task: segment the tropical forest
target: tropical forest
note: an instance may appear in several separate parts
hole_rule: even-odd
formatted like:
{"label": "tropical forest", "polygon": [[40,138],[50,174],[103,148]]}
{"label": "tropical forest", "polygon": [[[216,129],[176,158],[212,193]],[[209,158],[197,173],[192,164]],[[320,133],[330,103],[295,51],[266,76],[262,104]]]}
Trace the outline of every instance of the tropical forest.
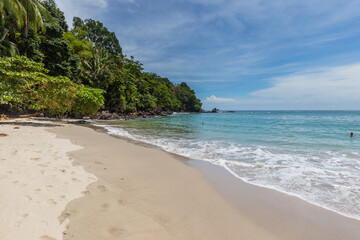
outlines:
{"label": "tropical forest", "polygon": [[194,91],[184,82],[175,85],[168,79],[151,72],[145,72],[142,64],[132,56],[128,57],[124,54],[115,33],[108,30],[101,22],[91,19],[73,18],[73,27],[69,28],[63,13],[56,5],[55,0],[0,0],[0,111],[25,112],[43,113],[52,116],[90,116],[102,111],[125,114],[136,114],[140,112],[161,111],[174,111],[197,112],[201,111],[201,102],[196,96]]}

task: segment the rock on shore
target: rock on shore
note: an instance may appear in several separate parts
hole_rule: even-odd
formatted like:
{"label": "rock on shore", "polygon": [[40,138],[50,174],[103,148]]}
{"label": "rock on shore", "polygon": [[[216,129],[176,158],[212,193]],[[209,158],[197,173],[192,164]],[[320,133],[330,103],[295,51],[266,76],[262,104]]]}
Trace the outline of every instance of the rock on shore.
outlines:
{"label": "rock on shore", "polygon": [[117,112],[112,113],[108,111],[102,111],[95,114],[92,118],[92,119],[103,120],[109,120],[124,119],[126,120],[135,119],[150,118],[158,116],[167,116],[173,114],[173,111],[172,111],[152,110],[154,111],[150,111],[144,112],[146,111],[141,111],[134,113],[129,114],[119,113],[115,113]]}

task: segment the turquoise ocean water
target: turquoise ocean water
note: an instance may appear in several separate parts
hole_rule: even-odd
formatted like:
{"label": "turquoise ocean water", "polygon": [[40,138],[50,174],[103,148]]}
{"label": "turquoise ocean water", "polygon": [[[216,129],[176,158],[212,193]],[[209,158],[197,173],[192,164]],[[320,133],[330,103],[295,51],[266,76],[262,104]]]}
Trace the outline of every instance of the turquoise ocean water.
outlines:
{"label": "turquoise ocean water", "polygon": [[[153,119],[126,121],[101,121],[97,123],[107,129],[110,134],[118,135],[157,146],[169,152],[177,154],[193,159],[207,161],[225,168],[235,176],[249,183],[274,189],[292,195],[297,196],[312,203],[350,217],[360,219],[360,111],[238,111],[234,113],[200,114],[176,114],[166,117],[158,117]],[[349,138],[349,132],[355,132],[355,137]]]}

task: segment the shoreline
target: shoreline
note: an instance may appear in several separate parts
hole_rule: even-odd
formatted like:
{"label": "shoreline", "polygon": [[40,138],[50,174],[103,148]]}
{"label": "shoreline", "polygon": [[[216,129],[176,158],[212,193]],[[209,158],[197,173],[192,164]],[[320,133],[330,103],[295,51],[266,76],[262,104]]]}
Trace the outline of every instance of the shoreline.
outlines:
{"label": "shoreline", "polygon": [[[209,181],[220,194],[231,203],[256,222],[266,219],[272,219],[276,214],[276,225],[271,221],[265,223],[267,229],[272,229],[280,239],[355,239],[360,238],[360,222],[358,219],[349,217],[318,205],[314,204],[303,199],[274,189],[249,183],[235,176],[223,167],[199,160],[190,160],[189,165],[200,169],[206,180]],[[249,203],[255,204],[248,208],[247,207]],[[287,230],[285,232],[282,226],[286,226]],[[317,238],[313,234],[320,234]],[[246,191],[246,195],[242,194]]]}
{"label": "shoreline", "polygon": [[[307,239],[321,239],[353,239],[357,239],[360,235],[360,221],[339,214],[307,202],[299,198],[282,193],[272,189],[261,187],[248,183],[236,178],[224,169],[220,169],[216,166],[204,166],[209,163],[192,160],[182,160],[177,155],[166,152],[157,147],[153,147],[148,144],[144,144],[118,136],[113,136],[106,133],[104,128],[99,134],[104,134],[113,139],[119,141],[141,148],[149,149],[149,151],[155,151],[162,152],[168,156],[167,158],[174,158],[174,160],[197,170],[198,174],[197,178],[204,178],[215,190],[215,194],[220,194],[221,198],[225,199],[226,203],[235,207],[235,211],[240,211],[241,217],[246,219],[257,226],[257,231],[266,233],[266,239],[273,237],[276,239],[303,239],[305,234]],[[244,195],[244,188],[246,193],[253,197],[249,199],[241,199],[241,195]],[[271,205],[262,199],[265,196],[271,200]],[[255,200],[259,204],[255,206],[250,203]],[[240,191],[233,191],[235,187],[239,187]],[[270,210],[275,206],[276,211]],[[281,202],[281,206],[275,204]],[[251,211],[246,210],[248,206]],[[93,129],[90,131],[99,132]],[[89,125],[84,127],[89,129]],[[227,240],[232,238],[223,238]],[[272,219],[269,223],[267,220]],[[217,174],[222,171],[222,174]],[[226,180],[224,185],[224,178]]]}
{"label": "shoreline", "polygon": [[[277,188],[270,186],[253,183],[246,180],[238,176],[229,169],[223,166],[218,165],[202,160],[194,160],[176,153],[168,151],[159,146],[153,145],[155,144],[145,142],[131,138],[131,137],[114,134],[109,132],[109,131],[105,126],[97,124],[96,121],[100,120],[95,120],[88,125],[83,127],[89,127],[116,138],[122,139],[134,144],[138,144],[138,145],[157,149],[165,152],[181,160],[185,159],[186,161],[191,162],[204,162],[205,166],[207,164],[213,165],[216,168],[222,168],[227,171],[227,173],[234,177],[234,181],[241,181],[247,184],[266,189],[272,190],[290,197],[294,197],[307,203],[323,209],[347,218],[355,220],[360,221],[360,217],[349,215],[327,207],[315,202],[309,200],[297,194],[287,192]],[[202,164],[194,164],[193,167],[198,167],[196,166]],[[203,167],[199,167],[200,171]]]}
{"label": "shoreline", "polygon": [[[200,160],[196,160],[174,153],[166,151],[162,147],[130,138],[130,137],[123,136],[109,133],[109,130],[104,127],[105,126],[97,125],[94,121],[89,125],[83,127],[88,127],[93,128],[98,131],[105,133],[113,137],[121,139],[133,144],[138,144],[138,145],[156,149],[163,151],[167,153],[181,161],[183,161],[187,164],[200,170],[202,174],[216,189],[220,193],[228,199],[231,202],[237,206],[236,201],[238,198],[239,193],[230,193],[229,190],[225,190],[216,182],[222,182],[221,179],[213,172],[216,172],[223,177],[227,179],[227,183],[235,186],[240,185],[244,185],[248,184],[255,188],[263,189],[266,191],[273,191],[280,195],[284,195],[285,197],[294,198],[299,202],[304,201],[306,206],[307,205],[319,211],[328,211],[332,214],[338,215],[341,218],[348,219],[351,221],[356,221],[360,223],[360,219],[354,216],[351,216],[326,207],[314,202],[309,201],[301,196],[283,191],[282,190],[263,185],[252,183],[247,181],[236,175],[230,170],[222,166],[211,163],[206,161]],[[359,238],[360,236],[360,230],[359,232]]]}
{"label": "shoreline", "polygon": [[[83,168],[85,176],[96,176],[97,181],[92,180],[83,186],[84,190],[72,188],[78,194],[64,205],[61,215],[54,217],[66,230],[62,233],[63,239],[95,240],[102,239],[174,239],[295,239],[326,239],[333,240],[342,239],[357,240],[360,236],[360,221],[339,214],[282,192],[248,183],[234,176],[224,168],[199,160],[193,160],[165,151],[158,147],[123,137],[110,135],[101,127],[90,125],[67,124],[62,122],[47,119],[42,121],[41,126],[34,128],[25,123],[27,119],[20,119],[24,123],[19,123],[20,130],[27,130],[35,132],[50,132],[56,141],[55,145],[64,151],[64,146],[60,146],[59,141],[71,143],[75,148],[67,151],[66,156],[71,162],[73,168]],[[46,239],[62,239],[47,235],[39,235]],[[45,188],[49,182],[39,181]],[[42,150],[45,151],[52,148],[44,146]],[[59,127],[48,127],[59,123]],[[37,150],[32,145],[29,150]],[[42,166],[47,170],[50,166]],[[8,211],[15,211],[11,207]]]}
{"label": "shoreline", "polygon": [[[68,138],[85,149],[69,154],[75,159],[75,163],[83,165],[86,171],[93,173],[98,177],[98,182],[88,186],[85,196],[70,203],[64,211],[65,215],[69,216],[70,222],[67,229],[64,233],[64,239],[118,239],[121,235],[121,239],[234,239],[246,237],[246,239],[276,239],[276,238],[239,213],[232,205],[227,203],[200,174],[198,170],[176,159],[168,153],[152,148],[137,145],[94,130],[87,127],[69,126],[65,128],[55,130],[59,138]],[[88,229],[88,226],[97,226],[96,229]],[[117,156],[117,159],[109,159],[109,156]],[[120,158],[118,153],[122,154],[126,158]],[[86,217],[87,224],[82,224]],[[95,153],[101,153],[102,157]]]}

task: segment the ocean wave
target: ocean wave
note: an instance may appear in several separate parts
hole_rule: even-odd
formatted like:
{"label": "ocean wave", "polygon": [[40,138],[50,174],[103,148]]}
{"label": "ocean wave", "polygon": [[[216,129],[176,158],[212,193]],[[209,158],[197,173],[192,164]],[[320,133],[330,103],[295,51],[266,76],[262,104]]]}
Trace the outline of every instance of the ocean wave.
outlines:
{"label": "ocean wave", "polygon": [[357,201],[360,197],[360,173],[358,165],[360,160],[360,153],[356,152],[346,153],[328,151],[308,153],[309,152],[293,151],[291,152],[280,149],[263,146],[246,146],[239,144],[223,141],[186,139],[178,138],[174,139],[157,136],[143,135],[130,132],[122,128],[108,125],[97,125],[105,128],[110,134],[124,137],[156,146],[166,151],[193,159],[206,161],[223,167],[236,177],[248,183],[272,189],[294,196],[298,197],[311,203],[336,212],[345,216],[360,220],[360,206]]}

